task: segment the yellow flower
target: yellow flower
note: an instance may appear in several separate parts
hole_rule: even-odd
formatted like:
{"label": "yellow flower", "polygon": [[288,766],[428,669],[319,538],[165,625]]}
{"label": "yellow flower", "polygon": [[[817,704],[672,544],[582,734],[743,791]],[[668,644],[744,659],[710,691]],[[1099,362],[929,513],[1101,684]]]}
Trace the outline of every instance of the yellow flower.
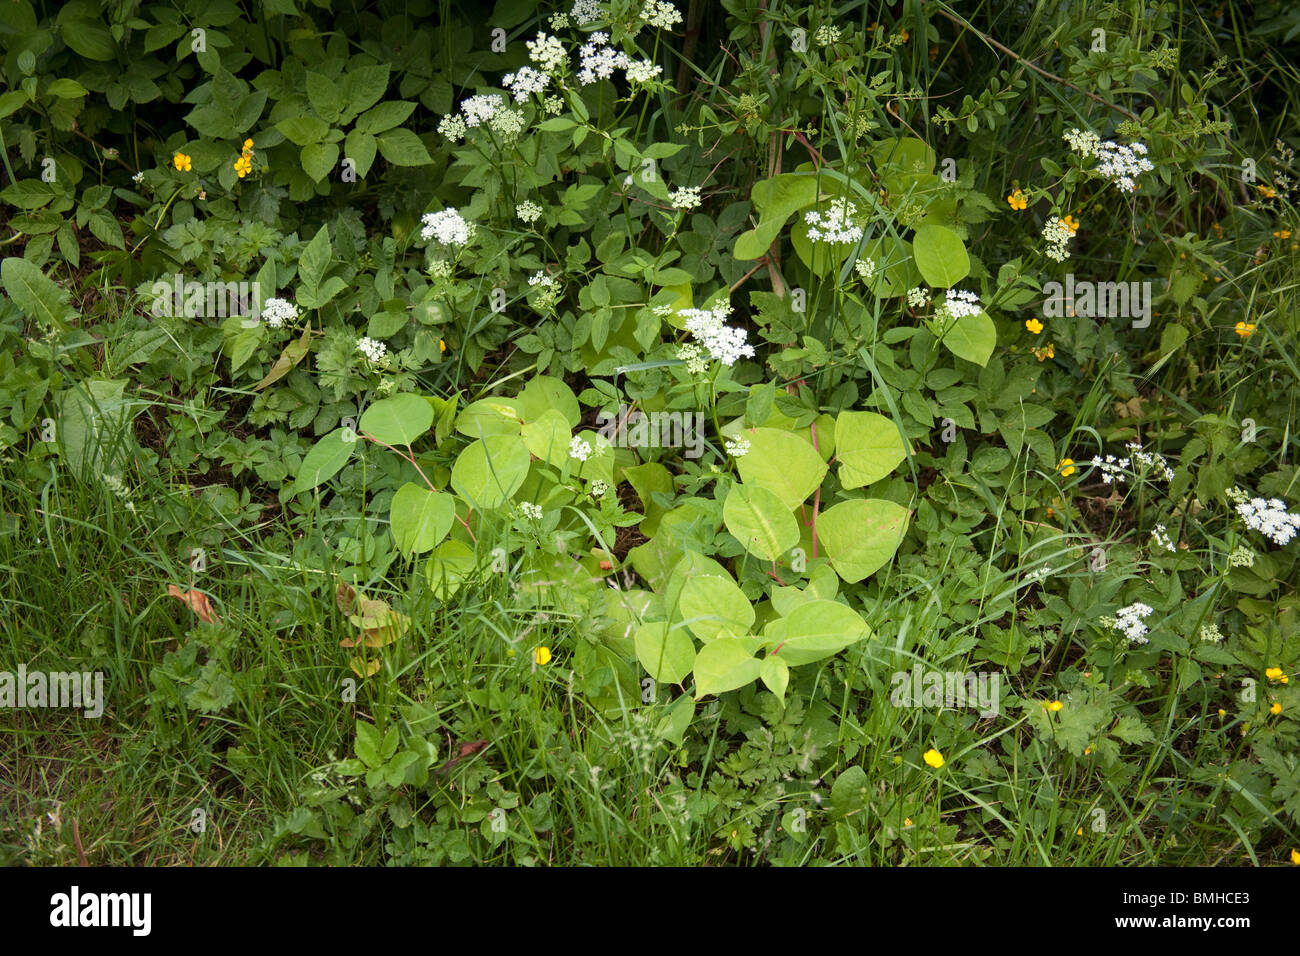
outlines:
{"label": "yellow flower", "polygon": [[246,154],[236,161],[234,165],[235,170],[241,179],[251,172],[251,160]]}
{"label": "yellow flower", "polygon": [[446,352],[446,347],[445,340],[440,340],[440,352]]}
{"label": "yellow flower", "polygon": [[1270,713],[1274,715],[1280,714],[1282,711],[1282,704],[1279,702],[1274,702],[1270,709]]}
{"label": "yellow flower", "polygon": [[1013,193],[1007,196],[1007,201],[1013,210],[1023,210],[1027,208],[1027,201],[1023,194],[1022,190],[1016,189]]}
{"label": "yellow flower", "polygon": [[924,762],[931,767],[937,769],[943,766],[944,759],[941,753],[935,749],[931,748],[923,755]]}
{"label": "yellow flower", "polygon": [[1042,348],[1032,348],[1031,350],[1038,360],[1041,362],[1049,358],[1054,358],[1054,345],[1049,343],[1048,345]]}
{"label": "yellow flower", "polygon": [[1291,862],[1296,865],[1300,865],[1300,850],[1292,849],[1290,856]]}
{"label": "yellow flower", "polygon": [[1063,477],[1070,477],[1076,471],[1073,459],[1065,458],[1058,464],[1057,469]]}
{"label": "yellow flower", "polygon": [[1283,239],[1289,239],[1291,236],[1291,230],[1281,230],[1279,231],[1274,231],[1273,234],[1275,237]]}
{"label": "yellow flower", "polygon": [[1069,231],[1071,235],[1075,234],[1080,224],[1071,215],[1062,216],[1061,222]]}
{"label": "yellow flower", "polygon": [[1269,199],[1276,198],[1276,192],[1270,187],[1262,185],[1257,185],[1256,187],[1263,197]]}
{"label": "yellow flower", "polygon": [[1083,828],[1079,827],[1076,832],[1077,837],[1078,836],[1083,836]]}
{"label": "yellow flower", "polygon": [[1235,327],[1235,333],[1244,338],[1252,335],[1257,325],[1238,320]]}
{"label": "yellow flower", "polygon": [[174,155],[173,160],[176,169],[180,171],[185,171],[187,172],[192,170],[192,160],[190,156],[179,152]]}
{"label": "yellow flower", "polygon": [[1266,668],[1265,675],[1271,682],[1276,682],[1287,683],[1289,679],[1283,670],[1279,667]]}
{"label": "yellow flower", "polygon": [[1032,318],[1024,323],[1027,329],[1027,330],[1036,335],[1041,333],[1044,327],[1042,323],[1036,318]]}
{"label": "yellow flower", "polygon": [[909,828],[913,826],[913,821],[909,818],[905,818],[904,823],[905,828]]}
{"label": "yellow flower", "polygon": [[254,144],[252,138],[245,140],[243,144],[243,151],[246,153],[252,153]]}
{"label": "yellow flower", "polygon": [[1093,752],[1093,748],[1090,746],[1086,747],[1083,755],[1085,756],[1089,755]]}
{"label": "yellow flower", "polygon": [[1043,704],[1050,712],[1057,712],[1063,709],[1064,705],[1059,699]]}
{"label": "yellow flower", "polygon": [[903,42],[908,42],[910,35],[908,30],[904,29],[899,33]]}
{"label": "yellow flower", "polygon": [[1219,715],[1221,719],[1222,718],[1227,715],[1226,714],[1226,710],[1221,708],[1218,711],[1218,717]]}
{"label": "yellow flower", "polygon": [[552,658],[551,650],[545,646],[534,647],[533,656],[534,662],[539,666],[545,666]]}

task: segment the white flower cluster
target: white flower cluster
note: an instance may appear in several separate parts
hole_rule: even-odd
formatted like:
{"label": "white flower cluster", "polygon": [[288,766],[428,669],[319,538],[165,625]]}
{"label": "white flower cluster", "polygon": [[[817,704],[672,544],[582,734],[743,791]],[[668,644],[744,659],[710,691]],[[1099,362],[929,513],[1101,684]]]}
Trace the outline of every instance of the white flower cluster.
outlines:
{"label": "white flower cluster", "polygon": [[1199,631],[1199,639],[1203,642],[1217,644],[1221,643],[1224,637],[1216,623],[1209,623],[1201,627]]}
{"label": "white flower cluster", "polygon": [[1131,644],[1145,644],[1150,642],[1145,636],[1149,631],[1143,620],[1154,612],[1151,607],[1141,602],[1137,602],[1129,606],[1119,609],[1114,617],[1103,617],[1098,620],[1102,625],[1122,632]]}
{"label": "white flower cluster", "polygon": [[977,294],[962,290],[949,289],[945,300],[939,308],[950,317],[956,319],[966,316],[977,315],[982,311]]}
{"label": "white flower cluster", "polygon": [[811,242],[845,243],[856,242],[862,238],[864,232],[860,226],[854,225],[851,221],[857,214],[857,205],[843,197],[832,201],[828,210],[824,213],[810,211],[805,214],[804,219],[809,228],[807,234]]}
{"label": "white flower cluster", "polygon": [[631,61],[626,68],[626,76],[629,82],[638,83],[646,83],[650,82],[662,74],[662,67],[645,58],[644,60]]}
{"label": "white flower cluster", "polygon": [[455,113],[442,117],[437,127],[438,132],[453,143],[457,143],[467,134],[467,127],[464,119]]}
{"label": "white flower cluster", "polygon": [[678,347],[676,354],[678,359],[684,362],[688,373],[694,375],[704,374],[708,368],[708,360],[702,357],[703,353],[700,346],[690,343],[685,343]]}
{"label": "white flower cluster", "polygon": [[573,22],[580,26],[605,17],[605,12],[598,0],[575,0],[570,12]]}
{"label": "white flower cluster", "polygon": [[742,457],[748,453],[750,449],[750,441],[743,439],[737,439],[727,438],[724,443],[727,452],[730,456],[738,458]]}
{"label": "white flower cluster", "polygon": [[132,176],[132,181],[138,184],[143,182],[144,176],[144,171],[139,171]]}
{"label": "white flower cluster", "polygon": [[279,329],[287,323],[295,320],[300,316],[296,305],[278,297],[273,297],[268,299],[262,308],[261,313],[269,327]]}
{"label": "white flower cluster", "polygon": [[524,517],[536,521],[540,521],[543,516],[543,509],[538,505],[528,502],[520,502],[519,509]]}
{"label": "white flower cluster", "polygon": [[639,17],[650,26],[658,29],[671,30],[674,25],[682,22],[682,16],[673,4],[659,0],[646,0],[646,1]]}
{"label": "white flower cluster", "polygon": [[1259,531],[1279,546],[1288,544],[1300,529],[1300,514],[1290,514],[1284,501],[1275,498],[1266,500],[1260,497],[1255,497],[1236,505],[1236,510],[1249,528]]}
{"label": "white flower cluster", "polygon": [[537,63],[546,74],[553,74],[563,65],[567,63],[567,54],[562,43],[557,37],[549,36],[543,32],[539,32],[535,40],[525,41],[532,62]]}
{"label": "white flower cluster", "polygon": [[701,203],[700,191],[701,187],[679,187],[669,194],[670,202],[673,208],[689,210],[698,207]]}
{"label": "white flower cluster", "polygon": [[1172,481],[1174,473],[1163,456],[1157,453],[1153,454],[1142,451],[1140,444],[1134,442],[1126,443],[1126,448],[1130,453],[1133,461],[1145,468],[1151,468],[1155,470],[1167,481]]}
{"label": "white flower cluster", "polygon": [[526,117],[521,111],[510,109],[502,109],[497,112],[488,123],[490,129],[499,137],[507,142],[513,141],[526,127]]}
{"label": "white flower cluster", "polygon": [[603,498],[607,493],[609,489],[607,483],[601,479],[597,479],[592,482],[590,493],[594,498]]}
{"label": "white flower cluster", "polygon": [[687,330],[706,348],[712,358],[730,367],[741,357],[753,357],[755,353],[752,345],[746,344],[747,331],[741,328],[725,326],[724,321],[731,311],[730,305],[723,304],[711,310],[686,309],[678,311],[678,315],[685,317]]}
{"label": "white flower cluster", "polygon": [[421,238],[426,241],[433,239],[444,245],[453,246],[463,246],[468,243],[474,228],[455,209],[445,209],[438,212],[423,214],[422,222]]}
{"label": "white flower cluster", "polygon": [[529,286],[541,286],[550,288],[556,285],[555,279],[543,271],[539,270],[528,279]]}
{"label": "white flower cluster", "polygon": [[1229,554],[1228,563],[1230,567],[1253,567],[1254,563],[1254,552],[1244,545],[1240,545]]}
{"label": "white flower cluster", "polygon": [[525,200],[517,204],[516,209],[516,216],[527,224],[531,224],[540,218],[543,211],[540,205],[530,200]]}
{"label": "white flower cluster", "polygon": [[1115,482],[1124,483],[1126,479],[1125,470],[1134,465],[1156,471],[1155,477],[1169,481],[1173,479],[1174,473],[1162,455],[1143,452],[1139,444],[1131,442],[1125,445],[1131,457],[1117,458],[1113,455],[1106,455],[1104,459],[1099,456],[1092,457],[1091,464],[1101,471],[1103,480],[1107,485]]}
{"label": "white flower cluster", "polygon": [[436,259],[430,263],[427,270],[431,278],[435,280],[449,280],[453,274],[453,265],[449,260],[443,259]]}
{"label": "white flower cluster", "polygon": [[382,342],[366,337],[362,337],[357,344],[357,349],[361,352],[373,363],[379,363],[382,359],[387,351],[387,346]]}
{"label": "white flower cluster", "polygon": [[503,98],[495,94],[483,94],[473,96],[461,102],[461,107],[465,122],[468,127],[477,127],[483,123],[489,121],[504,104]]}
{"label": "white flower cluster", "polygon": [[916,287],[909,290],[907,294],[907,299],[909,306],[915,309],[924,307],[929,301],[929,296],[925,290],[921,287]]}
{"label": "white flower cluster", "polygon": [[1158,524],[1150,535],[1154,541],[1156,547],[1160,547],[1170,552],[1176,552],[1175,546],[1167,532],[1166,524]]}
{"label": "white flower cluster", "polygon": [[1136,141],[1126,146],[1110,141],[1102,141],[1093,133],[1072,129],[1064,136],[1071,149],[1085,157],[1095,156],[1099,161],[1095,171],[1113,181],[1122,191],[1133,192],[1136,188],[1136,177],[1142,173],[1151,171],[1155,168],[1147,157],[1148,149],[1142,142]]}
{"label": "white flower cluster", "polygon": [[854,268],[857,273],[863,280],[868,282],[872,280],[876,273],[876,266],[873,259],[865,258],[860,258],[855,261]]}
{"label": "white flower cluster", "polygon": [[839,41],[842,35],[842,31],[837,27],[827,24],[823,24],[818,27],[814,35],[815,42],[819,45],[824,47],[835,43]]}
{"label": "white flower cluster", "polygon": [[591,444],[578,436],[574,436],[571,441],[569,452],[570,458],[578,460],[580,462],[586,462],[590,457],[593,450]]}
{"label": "white flower cluster", "polygon": [[579,50],[580,66],[577,77],[581,85],[587,85],[601,79],[610,79],[617,69],[627,70],[633,63],[625,52],[615,50],[608,45],[608,35],[602,32],[591,33],[591,41],[581,46]]}
{"label": "white flower cluster", "polygon": [[502,79],[502,86],[513,91],[515,102],[525,102],[532,93],[541,94],[547,87],[551,79],[549,74],[528,66],[522,66],[516,72],[505,75]]}
{"label": "white flower cluster", "polygon": [[1048,257],[1058,262],[1063,261],[1070,256],[1067,246],[1074,233],[1068,225],[1059,217],[1052,217],[1047,220],[1042,231],[1042,236],[1048,243],[1049,247],[1046,253]]}

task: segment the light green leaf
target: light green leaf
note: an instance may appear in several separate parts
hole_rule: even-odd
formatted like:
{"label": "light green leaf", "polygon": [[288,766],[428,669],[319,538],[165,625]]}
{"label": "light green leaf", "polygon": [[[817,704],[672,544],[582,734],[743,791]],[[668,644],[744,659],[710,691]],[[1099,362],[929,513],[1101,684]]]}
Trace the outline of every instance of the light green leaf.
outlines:
{"label": "light green leaf", "polygon": [[875,499],[856,499],[838,503],[817,517],[816,533],[832,566],[844,581],[852,583],[862,580],[890,561],[901,543],[909,513],[905,508],[891,501]]}
{"label": "light green leaf", "polygon": [[419,166],[431,164],[432,160],[423,143],[416,134],[404,127],[387,131],[378,135],[376,141],[380,153],[389,163],[399,166]]}
{"label": "light green leaf", "polygon": [[635,647],[638,660],[652,678],[660,682],[680,684],[694,667],[696,656],[694,643],[684,628],[678,627],[669,631],[666,622],[656,622],[640,625],[635,636]]}
{"label": "light green leaf", "polygon": [[0,280],[7,295],[20,310],[43,326],[61,326],[69,310],[67,291],[47,277],[37,266],[21,258],[13,257],[4,259],[0,267]]}
{"label": "light green leaf", "polygon": [[803,604],[793,610],[786,620],[782,642],[774,654],[793,666],[814,662],[833,655],[839,651],[871,635],[871,631],[859,615],[849,607],[834,601],[813,600]]}
{"label": "light green leaf", "polygon": [[844,488],[851,489],[874,483],[888,475],[907,455],[897,426],[889,419],[874,412],[844,411],[837,417],[835,427],[835,442],[836,454],[840,462],[839,477]]}
{"label": "light green leaf", "polygon": [[339,428],[321,438],[307,453],[304,457],[292,489],[293,496],[311,489],[327,481],[339,472],[350,459],[357,441],[355,435],[348,435],[348,429]]}
{"label": "light green leaf", "polygon": [[798,543],[800,536],[798,525],[790,509],[772,492],[764,488],[737,484],[729,490],[723,509],[723,521],[728,531],[739,540],[748,552],[764,560],[773,561]]}
{"label": "light green leaf", "polygon": [[755,620],[755,610],[740,588],[728,577],[717,577],[709,575],[697,575],[686,580],[677,603],[680,619],[700,641],[711,642],[726,632],[733,635],[746,633]]}
{"label": "light green leaf", "polygon": [[917,267],[929,286],[947,288],[954,286],[970,273],[970,261],[964,245],[958,235],[946,227],[927,223],[918,228],[913,239],[913,253]]}
{"label": "light green leaf", "polygon": [[809,173],[781,174],[755,183],[751,191],[751,201],[760,213],[760,219],[757,227],[738,236],[734,248],[734,255],[737,259],[750,260],[762,257],[779,234],[791,214],[804,207],[814,204],[817,199],[817,177]]}
{"label": "light green leaf", "polygon": [[765,488],[774,493],[789,510],[793,510],[818,488],[827,471],[827,467],[810,443],[794,433],[777,429],[760,428],[743,432],[743,437],[750,441],[750,451],[738,461],[738,470],[744,484]]}
{"label": "light green leaf", "polygon": [[511,435],[494,435],[474,442],[461,452],[452,470],[451,481],[453,488],[477,508],[490,509],[498,507],[512,496],[522,485],[527,476],[530,460],[529,451],[520,437]]}
{"label": "light green leaf", "polygon": [[455,500],[453,496],[437,492],[408,481],[397,491],[390,506],[390,520],[396,548],[407,557],[430,550],[438,544],[450,530],[455,518]]}
{"label": "light green leaf", "polygon": [[759,676],[767,687],[779,700],[784,701],[784,694],[787,688],[789,680],[789,666],[781,657],[769,656],[761,660]]}
{"label": "light green leaf", "polygon": [[301,152],[301,161],[303,169],[314,181],[319,182],[330,174],[338,160],[340,152],[338,145],[334,143],[317,143],[304,146]]}
{"label": "light green leaf", "polygon": [[433,407],[425,398],[409,393],[402,393],[374,403],[368,407],[359,422],[359,430],[388,445],[409,445],[431,428],[433,423]]}
{"label": "light green leaf", "polygon": [[704,646],[697,655],[694,668],[695,684],[695,696],[697,700],[709,694],[719,694],[745,686],[759,677],[762,669],[762,662],[754,657],[753,640],[731,637],[723,637]]}
{"label": "light green leaf", "polygon": [[986,365],[993,352],[996,342],[996,329],[991,319],[984,312],[978,314],[962,316],[952,323],[942,338],[943,343],[957,356],[982,366]]}

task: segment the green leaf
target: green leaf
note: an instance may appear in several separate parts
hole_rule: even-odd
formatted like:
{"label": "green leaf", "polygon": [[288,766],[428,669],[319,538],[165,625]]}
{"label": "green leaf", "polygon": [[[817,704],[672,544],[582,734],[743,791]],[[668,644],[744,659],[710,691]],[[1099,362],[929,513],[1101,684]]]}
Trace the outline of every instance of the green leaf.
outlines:
{"label": "green leaf", "polygon": [[416,106],[416,102],[396,100],[381,103],[357,118],[355,127],[357,131],[373,134],[381,133],[400,125],[410,116]]}
{"label": "green leaf", "polygon": [[713,641],[725,633],[736,635],[747,632],[755,620],[755,612],[749,600],[731,578],[708,575],[697,575],[687,579],[681,590],[677,605],[681,620],[697,638],[706,643]]}
{"label": "green leaf", "polygon": [[103,62],[115,59],[117,52],[117,47],[107,26],[100,19],[81,16],[65,18],[59,16],[60,34],[69,48],[87,59]]}
{"label": "green leaf", "polygon": [[303,115],[288,118],[276,124],[276,129],[294,144],[300,146],[305,146],[321,142],[329,131],[330,127],[317,117]]}
{"label": "green leaf", "polygon": [[374,136],[355,128],[348,134],[345,144],[345,158],[353,160],[357,177],[362,180],[371,169],[376,153],[376,140]]}
{"label": "green leaf", "polygon": [[669,630],[666,622],[654,622],[639,626],[635,636],[635,647],[638,660],[652,678],[660,682],[680,684],[695,666],[696,655],[694,643],[684,628],[679,627]]}
{"label": "green leaf", "polygon": [[322,74],[308,70],[305,74],[307,96],[313,109],[326,123],[334,123],[338,121],[343,105],[342,95],[337,85],[330,79]]}
{"label": "green leaf", "polygon": [[423,143],[416,134],[406,128],[397,128],[379,134],[376,138],[379,151],[389,163],[399,166],[419,166],[431,164],[432,160]]}
{"label": "green leaf", "polygon": [[844,581],[851,583],[863,580],[890,560],[901,543],[909,513],[905,508],[891,501],[876,499],[854,499],[838,503],[817,517],[816,526],[817,537],[823,546],[832,566]]}
{"label": "green leaf", "polygon": [[913,239],[913,253],[917,267],[929,286],[947,288],[954,286],[970,273],[970,261],[964,245],[958,235],[946,227],[927,223],[918,228]]}
{"label": "green leaf", "polygon": [[87,95],[88,90],[77,81],[67,78],[58,78],[52,82],[46,90],[47,94],[60,98],[75,98]]}
{"label": "green leaf", "polygon": [[835,601],[814,600],[805,603],[794,609],[785,620],[784,633],[779,649],[773,652],[792,666],[814,662],[833,655],[839,651],[871,635],[870,629],[858,614],[850,608]]}
{"label": "green leaf", "polygon": [[317,290],[332,260],[332,250],[327,225],[322,225],[313,238],[303,250],[299,257],[298,274],[300,283],[313,293]]}
{"label": "green leaf", "polygon": [[537,420],[526,423],[521,430],[521,435],[526,447],[531,454],[547,462],[554,467],[563,469],[570,459],[569,449],[572,436],[571,429],[563,414],[558,409],[548,409]]}
{"label": "green leaf", "polygon": [[962,316],[952,323],[942,338],[943,343],[957,356],[982,366],[986,365],[993,352],[996,342],[996,329],[991,319],[984,312],[978,314]]}
{"label": "green leaf", "polygon": [[318,486],[336,475],[350,459],[357,441],[355,435],[348,435],[348,428],[339,428],[321,438],[304,457],[293,486],[291,494],[295,495]]}
{"label": "green leaf", "polygon": [[349,112],[353,115],[359,114],[371,108],[382,99],[387,89],[390,71],[389,63],[360,67],[350,72],[345,78],[343,86],[343,96]]}
{"label": "green leaf", "polygon": [[474,442],[461,452],[452,470],[451,481],[453,488],[476,508],[491,509],[498,507],[512,496],[522,485],[528,473],[530,458],[529,451],[520,437],[511,435],[495,435]]}
{"label": "green leaf", "polygon": [[536,420],[546,409],[555,409],[561,412],[570,428],[577,427],[581,420],[581,412],[579,404],[571,388],[560,379],[544,375],[538,375],[528,382],[515,400],[519,415],[525,421]]}
{"label": "green leaf", "polygon": [[431,550],[448,534],[455,519],[455,500],[453,496],[428,489],[409,481],[397,491],[390,506],[390,521],[395,543],[399,551],[408,557]]}
{"label": "green leaf", "polygon": [[339,159],[340,151],[338,145],[333,143],[318,143],[305,146],[301,152],[301,161],[303,169],[314,181],[319,182],[330,174]]}
{"label": "green leaf", "polygon": [[455,421],[455,431],[470,438],[480,438],[498,434],[519,435],[521,430],[520,416],[517,410],[518,400],[492,397],[473,402],[460,412]]}
{"label": "green leaf", "polygon": [[792,213],[817,201],[817,176],[806,173],[781,174],[755,183],[751,191],[751,201],[760,213],[759,226],[738,236],[734,248],[734,255],[737,259],[752,260],[764,256]]}
{"label": "green leaf", "polygon": [[475,570],[476,564],[474,552],[467,544],[453,538],[445,541],[437,547],[432,556],[425,566],[426,579],[433,590],[434,595],[441,601],[449,600],[459,589],[463,581]]}
{"label": "green leaf", "polygon": [[844,411],[837,417],[835,427],[835,446],[837,458],[840,462],[839,476],[843,487],[849,489],[871,484],[888,475],[907,455],[897,426],[889,419],[874,412]]}
{"label": "green leaf", "polygon": [[69,310],[67,291],[48,278],[37,266],[21,258],[5,258],[0,267],[0,283],[9,297],[20,310],[43,326],[60,326]]}
{"label": "green leaf", "polygon": [[744,484],[765,488],[774,493],[791,512],[818,488],[827,471],[827,467],[810,443],[792,432],[769,428],[758,428],[741,434],[751,442],[749,452],[738,460],[738,470]]}
{"label": "green leaf", "polygon": [[728,492],[723,509],[723,521],[728,531],[739,540],[748,552],[764,560],[773,561],[799,543],[800,535],[798,525],[791,511],[776,494],[762,487],[752,487],[736,483]]}
{"label": "green leaf", "polygon": [[695,696],[697,700],[709,694],[719,694],[745,686],[760,676],[762,669],[762,662],[753,656],[753,639],[724,637],[705,645],[696,657],[694,669],[695,683]]}
{"label": "green leaf", "polygon": [[409,445],[431,428],[433,423],[433,408],[425,398],[409,393],[401,393],[395,396],[375,402],[366,409],[359,422],[359,431],[389,445]]}
{"label": "green leaf", "polygon": [[380,752],[382,745],[382,738],[377,728],[372,724],[362,721],[357,721],[356,730],[355,752],[362,762],[372,769],[381,766],[385,761]]}
{"label": "green leaf", "polygon": [[783,702],[789,679],[789,665],[780,657],[770,656],[762,660],[759,675],[763,682],[776,697]]}

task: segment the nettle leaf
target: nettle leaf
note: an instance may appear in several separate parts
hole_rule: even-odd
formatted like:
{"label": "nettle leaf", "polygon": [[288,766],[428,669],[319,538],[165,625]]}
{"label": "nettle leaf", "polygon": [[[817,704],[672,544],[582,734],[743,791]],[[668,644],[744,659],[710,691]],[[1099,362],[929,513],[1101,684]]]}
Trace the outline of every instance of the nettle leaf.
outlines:
{"label": "nettle leaf", "polygon": [[697,700],[709,694],[719,694],[745,686],[759,677],[762,671],[762,662],[753,656],[757,640],[752,638],[723,637],[704,646],[697,655],[694,668],[695,686],[695,696]]}
{"label": "nettle leaf", "polygon": [[300,156],[303,169],[314,181],[319,182],[331,173],[339,159],[340,150],[337,144],[329,143],[317,143],[303,147]]}
{"label": "nettle leaf", "polygon": [[374,403],[368,407],[361,417],[358,428],[361,432],[389,445],[410,445],[432,427],[434,415],[432,406],[425,398],[409,393],[403,393]]}
{"label": "nettle leaf", "polygon": [[417,104],[411,101],[396,100],[380,103],[357,118],[355,127],[357,131],[373,134],[381,133],[400,125],[409,117]]}
{"label": "nettle leaf", "polygon": [[354,116],[368,110],[381,100],[387,89],[390,71],[389,63],[362,67],[348,73],[344,80],[342,94],[350,114]]}
{"label": "nettle leaf", "polygon": [[946,331],[941,336],[945,346],[956,355],[981,366],[985,366],[992,355],[996,344],[996,328],[992,320],[983,311],[977,314],[962,316],[950,323]]}
{"label": "nettle leaf", "polygon": [[724,634],[744,634],[755,621],[755,612],[749,600],[731,578],[708,575],[697,575],[687,579],[681,590],[677,603],[679,618],[699,640],[710,643]]}
{"label": "nettle leaf", "polygon": [[743,483],[767,489],[775,494],[791,512],[819,487],[828,467],[809,442],[792,432],[769,428],[759,428],[742,433],[750,442],[750,451],[738,461],[738,470]]}
{"label": "nettle leaf", "polygon": [[35,265],[22,258],[13,257],[4,259],[0,267],[0,281],[6,294],[23,313],[45,326],[61,326],[70,310],[67,291],[50,279]]}
{"label": "nettle leaf", "polygon": [[336,475],[351,458],[357,441],[355,434],[350,434],[349,429],[340,428],[322,437],[307,453],[304,457],[293,486],[291,494],[295,495],[318,486]]}
{"label": "nettle leaf", "polygon": [[408,557],[431,550],[447,535],[453,525],[456,510],[454,497],[408,482],[395,493],[390,508],[390,521],[395,544],[399,551]]}
{"label": "nettle leaf", "polygon": [[634,636],[637,659],[653,679],[660,682],[680,684],[693,669],[696,659],[696,652],[694,642],[684,628],[678,626],[669,631],[667,622],[655,622],[641,625]]}
{"label": "nettle leaf", "polygon": [[507,501],[522,485],[527,476],[531,457],[522,439],[514,435],[495,435],[474,442],[461,452],[452,470],[451,483],[456,492],[480,509],[494,509]]}
{"label": "nettle leaf", "polygon": [[339,87],[329,78],[317,72],[306,71],[306,89],[309,101],[316,114],[327,123],[336,123],[339,119],[343,106],[343,99]]}
{"label": "nettle leaf", "polygon": [[851,489],[871,484],[887,476],[907,455],[898,427],[889,419],[874,412],[845,411],[837,417],[835,427],[835,453],[840,462],[839,477],[844,488]]}
{"label": "nettle leaf", "polygon": [[794,609],[786,619],[779,648],[773,651],[773,656],[778,656],[793,666],[814,662],[833,655],[839,651],[870,636],[872,632],[860,615],[845,605],[834,601],[814,600],[805,603]]}
{"label": "nettle leaf", "polygon": [[922,276],[930,286],[948,288],[954,286],[970,273],[970,261],[963,242],[957,234],[946,227],[927,223],[917,229],[912,243],[915,262]]}
{"label": "nettle leaf", "polygon": [[878,499],[855,499],[836,504],[816,518],[816,534],[832,566],[844,581],[854,583],[862,580],[880,568],[892,558],[901,543],[909,514],[907,509],[891,501]]}
{"label": "nettle leaf", "polygon": [[764,488],[735,484],[729,491],[723,507],[723,521],[728,531],[739,540],[748,552],[764,560],[773,561],[799,543],[800,535],[798,525],[791,511],[776,494]]}
{"label": "nettle leaf", "polygon": [[375,137],[369,133],[354,128],[346,137],[344,157],[352,160],[358,178],[364,178],[371,168],[376,154],[377,144]]}
{"label": "nettle leaf", "polygon": [[329,125],[317,117],[304,115],[287,118],[276,124],[276,129],[297,146],[305,146],[320,142],[324,140],[330,129]]}
{"label": "nettle leaf", "polygon": [[733,254],[737,259],[750,260],[762,257],[780,233],[791,214],[816,202],[818,193],[818,179],[814,173],[789,173],[756,182],[751,191],[751,201],[760,214],[758,226],[737,236]]}
{"label": "nettle leaf", "polygon": [[432,163],[432,159],[423,143],[416,134],[406,128],[396,128],[379,134],[376,139],[379,152],[388,162],[398,166],[420,166]]}

